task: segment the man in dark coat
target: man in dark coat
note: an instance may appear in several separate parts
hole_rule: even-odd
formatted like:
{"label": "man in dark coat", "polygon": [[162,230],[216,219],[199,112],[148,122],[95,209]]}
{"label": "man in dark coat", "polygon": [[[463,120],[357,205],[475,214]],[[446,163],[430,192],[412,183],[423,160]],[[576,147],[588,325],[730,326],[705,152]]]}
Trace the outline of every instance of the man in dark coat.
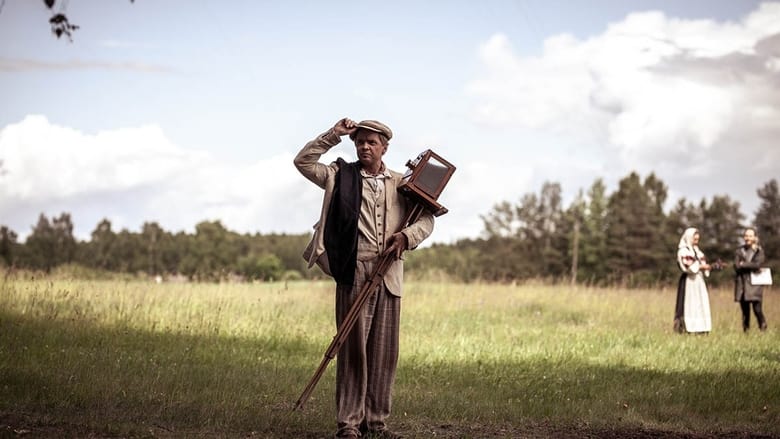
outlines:
{"label": "man in dark coat", "polygon": [[765,260],[765,253],[759,244],[755,229],[747,227],[743,236],[745,244],[736,249],[734,267],[736,272],[735,281],[735,301],[740,303],[742,314],[743,331],[748,331],[750,324],[750,310],[751,304],[758,323],[759,328],[762,332],[768,327],[762,310],[763,286],[751,284],[751,273],[760,269]]}

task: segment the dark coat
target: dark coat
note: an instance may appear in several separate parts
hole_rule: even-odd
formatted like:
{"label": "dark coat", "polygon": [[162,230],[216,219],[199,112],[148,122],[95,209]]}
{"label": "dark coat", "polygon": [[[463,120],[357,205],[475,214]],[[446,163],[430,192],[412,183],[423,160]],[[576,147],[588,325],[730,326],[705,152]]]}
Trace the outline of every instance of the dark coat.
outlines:
{"label": "dark coat", "polygon": [[759,285],[752,285],[750,281],[750,273],[759,269],[765,261],[765,255],[762,248],[758,245],[752,257],[748,258],[749,252],[749,248],[742,246],[736,250],[735,255],[734,267],[736,271],[735,282],[735,301],[745,300],[746,301],[761,301],[763,296],[763,287]]}

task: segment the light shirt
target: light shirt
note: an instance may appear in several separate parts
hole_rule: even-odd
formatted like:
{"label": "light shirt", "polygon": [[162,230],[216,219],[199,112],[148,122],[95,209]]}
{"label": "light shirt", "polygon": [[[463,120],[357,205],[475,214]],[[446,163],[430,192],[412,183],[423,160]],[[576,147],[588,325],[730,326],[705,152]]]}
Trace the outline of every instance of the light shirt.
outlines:
{"label": "light shirt", "polygon": [[363,261],[373,259],[381,255],[385,248],[387,235],[385,218],[386,214],[385,179],[391,178],[391,174],[383,164],[383,169],[378,175],[374,176],[361,169],[360,174],[362,178],[362,199],[358,224],[358,244],[357,259]]}

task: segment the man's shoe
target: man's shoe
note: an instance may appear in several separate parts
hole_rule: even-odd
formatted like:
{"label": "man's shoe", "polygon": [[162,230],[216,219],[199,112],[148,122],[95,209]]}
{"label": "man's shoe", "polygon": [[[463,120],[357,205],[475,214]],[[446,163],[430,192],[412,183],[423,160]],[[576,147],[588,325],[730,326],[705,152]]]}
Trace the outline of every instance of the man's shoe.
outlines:
{"label": "man's shoe", "polygon": [[382,430],[368,430],[366,438],[377,439],[402,439],[403,437],[402,435],[398,434],[386,429]]}
{"label": "man's shoe", "polygon": [[349,430],[345,431],[338,431],[334,437],[336,439],[359,439],[361,436],[361,434],[355,431]]}

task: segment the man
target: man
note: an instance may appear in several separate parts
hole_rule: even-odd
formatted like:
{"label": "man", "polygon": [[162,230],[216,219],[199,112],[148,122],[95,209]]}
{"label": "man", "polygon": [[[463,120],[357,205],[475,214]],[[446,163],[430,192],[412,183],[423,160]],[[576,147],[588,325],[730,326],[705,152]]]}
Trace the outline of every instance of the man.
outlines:
{"label": "man", "polygon": [[765,253],[759,244],[755,229],[747,228],[743,234],[744,244],[736,250],[734,267],[736,272],[735,281],[735,301],[739,302],[741,306],[743,331],[748,332],[750,324],[750,311],[751,303],[760,330],[764,332],[767,328],[766,320],[762,310],[763,287],[759,285],[752,285],[750,279],[750,273],[759,269],[765,260]]}
{"label": "man", "polygon": [[[392,254],[394,259],[378,288],[369,297],[360,316],[338,354],[336,376],[337,438],[358,438],[364,432],[374,437],[396,438],[400,436],[388,430],[385,422],[391,411],[391,392],[395,377],[398,354],[398,335],[403,275],[401,255],[405,250],[416,248],[432,231],[434,222],[431,214],[426,212],[415,222],[399,231],[411,206],[397,190],[403,175],[387,169],[382,159],[392,135],[391,129],[379,121],[367,120],[357,123],[347,117],[340,120],[330,129],[305,145],[294,160],[295,166],[307,178],[325,190],[320,219],[315,226],[314,235],[304,254],[310,267],[316,263],[336,280],[336,320],[340,325],[361,288],[368,279],[382,255]],[[321,155],[340,142],[346,134],[354,141],[358,162],[348,163],[341,159],[328,165],[319,162]]]}

